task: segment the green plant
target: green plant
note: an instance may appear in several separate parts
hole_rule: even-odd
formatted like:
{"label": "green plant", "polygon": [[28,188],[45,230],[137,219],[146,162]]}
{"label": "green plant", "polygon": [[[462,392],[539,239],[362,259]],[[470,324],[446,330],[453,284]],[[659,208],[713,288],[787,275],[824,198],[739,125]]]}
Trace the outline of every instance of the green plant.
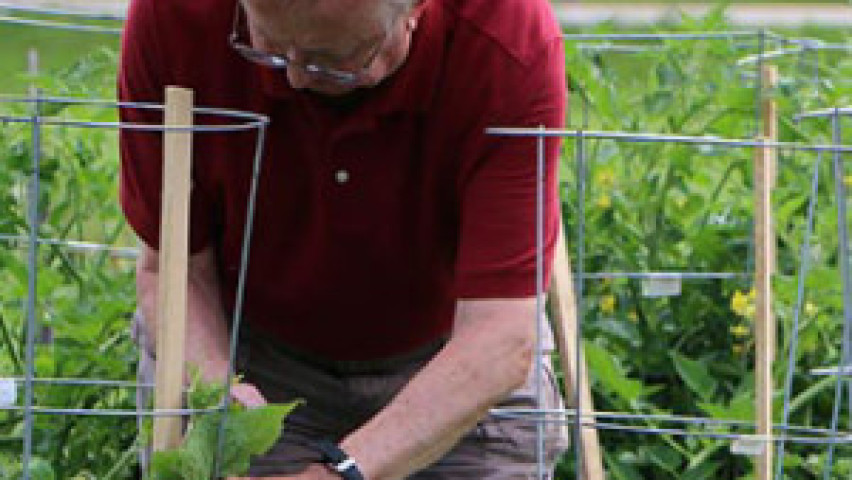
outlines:
{"label": "green plant", "polygon": [[[583,211],[579,210],[577,167],[579,140],[568,139],[562,168],[563,204],[570,251],[576,251],[576,229],[580,216],[585,217],[584,267],[585,272],[687,271],[745,273],[741,279],[685,281],[680,296],[653,298],[644,296],[641,282],[624,278],[586,281],[583,315],[586,355],[598,410],[699,417],[711,420],[754,422],[755,397],[752,350],[754,308],[749,273],[753,267],[752,223],[752,150],[659,142],[645,143],[587,139],[583,141],[586,186]],[[753,52],[758,36],[735,38],[649,42],[630,55],[584,42],[567,42],[567,64],[573,92],[570,120],[574,128],[744,138],[754,137],[757,95],[753,85],[755,68],[738,65],[737,60]],[[811,368],[839,363],[842,309],[839,285],[835,204],[832,180],[824,180],[819,191],[817,221],[811,254],[813,266],[807,278],[807,299],[799,331],[790,413],[791,425],[828,427],[834,401],[834,379],[814,378],[807,373]],[[674,424],[648,418],[642,427],[683,429],[686,435],[642,435],[603,431],[601,435],[608,471],[615,479],[665,478],[751,478],[751,460],[729,453],[730,441],[691,435],[711,430],[706,425]],[[774,310],[779,323],[778,351],[773,374],[776,390],[774,421],[781,423],[787,356],[792,346],[792,322],[810,181],[816,154],[782,149],[773,203],[778,239]],[[803,70],[801,57],[775,59],[782,75],[778,89],[767,93],[777,100],[780,112],[779,138],[785,142],[830,143],[827,122],[793,123],[790,119],[795,113],[852,102],[852,61],[848,55],[825,56],[819,64]],[[786,445],[785,478],[807,479],[823,468],[826,446]],[[720,9],[703,19],[687,19],[682,26],[666,26],[667,31],[697,32],[729,30]],[[835,457],[834,478],[843,478],[850,467],[849,449],[841,447]],[[823,180],[833,178],[826,155],[820,167]],[[573,477],[571,457],[560,468],[561,476]],[[721,433],[749,433],[728,426]],[[763,40],[772,48],[769,34]]]}
{"label": "green plant", "polygon": [[[219,451],[219,434],[223,435],[222,456],[218,459],[219,471],[224,476],[240,476],[248,473],[250,458],[265,453],[273,446],[280,435],[285,417],[302,402],[297,401],[284,405],[270,405],[249,409],[232,403],[223,422],[222,413],[198,415],[191,419],[185,439],[179,448],[154,453],[151,461],[149,480],[209,480],[217,463],[216,456]],[[221,384],[201,384],[197,373],[188,394],[188,407],[195,409],[204,409],[219,406],[225,392]]]}
{"label": "green plant", "polygon": [[[53,243],[40,245],[37,258],[38,278],[36,313],[38,342],[33,365],[38,379],[66,378],[96,380],[134,381],[135,377],[136,350],[129,336],[130,319],[134,308],[133,263],[113,257],[107,252],[81,253]],[[38,236],[62,242],[81,240],[113,245],[128,241],[116,197],[117,142],[115,132],[43,125],[42,129]],[[33,474],[43,478],[76,479],[130,478],[135,464],[135,418],[37,414],[33,426]],[[28,281],[26,243],[4,239],[0,253],[0,376],[25,376],[25,304]],[[1,123],[0,134],[0,234],[25,237],[29,231],[26,211],[33,149],[30,124]],[[73,386],[47,382],[35,384],[34,403],[39,406],[65,409],[134,411],[135,403],[132,389],[91,385]],[[115,67],[115,52],[101,51],[84,58],[64,70],[34,80],[55,95],[103,95],[110,91]],[[17,478],[21,459],[24,427],[22,411],[4,411],[0,413],[0,468],[3,478]],[[88,106],[53,104],[42,108],[41,114],[76,119],[115,119],[115,111]],[[12,103],[2,105],[4,116],[26,118],[35,113],[31,104]]]}

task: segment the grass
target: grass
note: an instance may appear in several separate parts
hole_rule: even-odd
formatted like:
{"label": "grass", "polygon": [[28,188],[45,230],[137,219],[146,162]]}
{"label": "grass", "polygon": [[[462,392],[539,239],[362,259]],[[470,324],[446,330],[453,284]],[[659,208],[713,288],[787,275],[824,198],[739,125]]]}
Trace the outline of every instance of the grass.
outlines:
{"label": "grass", "polygon": [[26,93],[28,83],[26,77],[28,52],[34,48],[38,53],[40,71],[47,72],[68,66],[87,53],[106,46],[118,49],[119,37],[115,35],[87,33],[0,23],[0,94],[20,95]]}

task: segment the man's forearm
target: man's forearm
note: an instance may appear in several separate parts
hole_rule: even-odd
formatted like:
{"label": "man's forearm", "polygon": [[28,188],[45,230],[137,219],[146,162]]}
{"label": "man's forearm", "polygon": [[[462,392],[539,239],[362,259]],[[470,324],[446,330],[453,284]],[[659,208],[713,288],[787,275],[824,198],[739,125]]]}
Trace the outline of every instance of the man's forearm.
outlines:
{"label": "man's forearm", "polygon": [[418,373],[391,403],[367,424],[346,438],[341,445],[360,465],[368,480],[392,480],[402,478],[436,461],[445,453],[486,414],[489,408],[522,384],[530,369],[534,340],[534,310],[532,300],[489,300],[460,302],[457,318],[457,328],[448,344],[422,371]]}
{"label": "man's forearm", "polygon": [[[209,381],[223,381],[227,372],[229,346],[228,341],[229,337],[219,294],[219,285],[214,254],[208,249],[191,256],[188,274],[187,309],[187,364],[198,365],[204,378]],[[156,252],[144,246],[137,267],[137,293],[139,306],[143,314],[150,344],[145,347],[154,350],[158,322],[157,311],[158,260]]]}

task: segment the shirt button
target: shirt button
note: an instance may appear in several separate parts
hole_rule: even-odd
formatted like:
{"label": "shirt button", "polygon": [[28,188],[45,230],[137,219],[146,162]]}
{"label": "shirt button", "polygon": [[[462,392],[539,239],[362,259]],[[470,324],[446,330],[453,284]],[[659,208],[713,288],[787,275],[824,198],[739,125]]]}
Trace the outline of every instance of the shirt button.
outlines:
{"label": "shirt button", "polygon": [[344,169],[340,169],[335,172],[335,179],[338,184],[344,184],[348,182],[350,178],[350,175],[348,171]]}

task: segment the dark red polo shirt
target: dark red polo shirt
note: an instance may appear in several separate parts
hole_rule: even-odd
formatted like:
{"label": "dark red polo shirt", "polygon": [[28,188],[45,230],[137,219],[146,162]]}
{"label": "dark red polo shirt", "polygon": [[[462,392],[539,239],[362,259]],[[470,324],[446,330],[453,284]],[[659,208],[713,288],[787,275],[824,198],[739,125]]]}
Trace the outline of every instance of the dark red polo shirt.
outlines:
{"label": "dark red polo shirt", "polygon": [[[339,109],[312,95],[290,89],[283,74],[249,64],[228,47],[235,0],[133,0],[125,33],[120,74],[120,96],[124,100],[161,102],[165,85],[180,85],[195,89],[197,104],[261,112],[271,118],[259,188],[244,315],[255,329],[274,336],[295,348],[337,360],[373,359],[404,353],[450,333],[456,299],[526,297],[535,294],[535,140],[491,137],[483,132],[488,126],[562,126],[564,111],[564,58],[559,29],[547,0],[430,0],[413,38],[412,50],[406,64],[380,86],[365,92],[357,105]],[[225,308],[232,309],[246,209],[254,138],[248,134],[196,134],[193,174],[191,251],[210,246],[219,253]],[[148,245],[158,246],[160,187],[160,145],[158,137],[147,132],[122,134],[121,201],[129,223]],[[546,242],[548,255],[554,243],[557,221],[557,141],[548,145]],[[152,116],[125,109],[124,121],[150,121]]]}

